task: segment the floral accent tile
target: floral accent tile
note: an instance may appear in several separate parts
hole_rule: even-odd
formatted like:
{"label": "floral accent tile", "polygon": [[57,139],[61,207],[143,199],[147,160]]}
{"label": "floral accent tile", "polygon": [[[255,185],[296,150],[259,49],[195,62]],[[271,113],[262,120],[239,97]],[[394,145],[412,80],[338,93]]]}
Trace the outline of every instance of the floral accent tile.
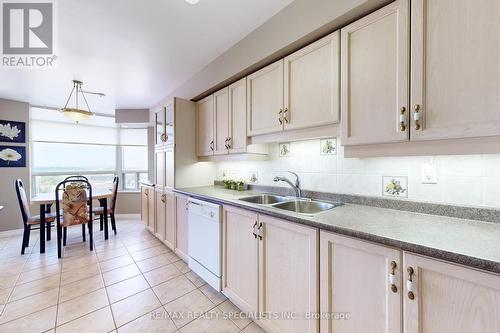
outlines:
{"label": "floral accent tile", "polygon": [[256,171],[253,171],[249,172],[249,184],[258,184],[258,172]]}
{"label": "floral accent tile", "polygon": [[279,156],[282,157],[286,157],[290,156],[290,143],[280,143],[279,146]]}
{"label": "floral accent tile", "polygon": [[323,155],[336,155],[337,153],[337,142],[336,138],[328,138],[326,139],[321,139],[320,142],[320,154]]}
{"label": "floral accent tile", "polygon": [[408,181],[407,177],[403,176],[393,177],[395,176],[383,176],[382,186],[383,186],[383,196],[400,197],[408,197]]}

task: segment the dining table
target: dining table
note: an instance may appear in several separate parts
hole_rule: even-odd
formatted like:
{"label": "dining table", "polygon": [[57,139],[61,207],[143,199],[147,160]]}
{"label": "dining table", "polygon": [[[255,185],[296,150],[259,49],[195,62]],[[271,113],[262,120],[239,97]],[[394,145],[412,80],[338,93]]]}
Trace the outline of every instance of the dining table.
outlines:
{"label": "dining table", "polygon": [[[40,193],[32,197],[30,201],[32,205],[39,205],[40,209],[40,253],[45,253],[45,233],[47,240],[51,240],[51,226],[49,223],[46,227],[45,215],[51,212],[51,208],[53,204],[55,204],[56,200],[55,191],[50,193]],[[109,236],[108,227],[108,217],[107,210],[108,204],[107,199],[112,197],[113,194],[112,191],[104,189],[92,189],[92,200],[98,200],[100,205],[103,209],[104,213],[104,231],[105,239],[107,240]]]}

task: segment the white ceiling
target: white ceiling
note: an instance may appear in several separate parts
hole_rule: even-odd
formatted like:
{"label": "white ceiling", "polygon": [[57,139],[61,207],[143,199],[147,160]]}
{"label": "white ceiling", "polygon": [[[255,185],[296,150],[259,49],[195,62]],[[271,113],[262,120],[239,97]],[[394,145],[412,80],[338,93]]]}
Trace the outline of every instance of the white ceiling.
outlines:
{"label": "white ceiling", "polygon": [[57,0],[58,35],[57,46],[58,65],[56,69],[38,70],[20,70],[16,69],[0,70],[0,97],[28,102],[37,105],[60,107],[64,105],[72,85],[71,80],[78,79],[84,82],[83,90],[104,92],[107,96],[103,98],[93,96],[88,99],[92,111],[113,114],[115,108],[145,108],[153,105],[283,8],[293,0],[200,0],[198,4],[192,6],[183,0]]}

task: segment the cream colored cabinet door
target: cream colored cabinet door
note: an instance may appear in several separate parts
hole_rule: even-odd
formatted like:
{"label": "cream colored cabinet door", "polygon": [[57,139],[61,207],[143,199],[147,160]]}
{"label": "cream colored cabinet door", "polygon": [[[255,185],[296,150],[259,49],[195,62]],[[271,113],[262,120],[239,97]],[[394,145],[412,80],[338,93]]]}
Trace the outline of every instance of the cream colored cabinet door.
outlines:
{"label": "cream colored cabinet door", "polygon": [[150,191],[149,187],[141,186],[141,221],[144,225],[148,226],[148,196]]}
{"label": "cream colored cabinet door", "polygon": [[197,135],[197,156],[206,156],[213,155],[214,151],[214,108],[213,95],[211,95],[197,102],[196,111]]}
{"label": "cream colored cabinet door", "polygon": [[161,188],[155,188],[155,224],[154,233],[160,240],[164,240],[165,230],[165,194]]}
{"label": "cream colored cabinet door", "polygon": [[229,102],[229,139],[228,141],[229,153],[242,153],[246,152],[247,142],[247,94],[246,77],[228,86]]}
{"label": "cream colored cabinet door", "polygon": [[408,116],[409,64],[409,0],[398,0],[341,29],[341,104],[342,126],[342,145],[355,145],[385,143],[405,141],[409,140]]}
{"label": "cream colored cabinet door", "polygon": [[257,222],[258,218],[257,214],[228,206],[224,206],[223,231],[223,293],[236,305],[243,311],[256,312],[258,308],[258,243],[256,235]]}
{"label": "cream colored cabinet door", "polygon": [[156,197],[155,188],[150,188],[148,192],[148,198],[147,207],[148,205],[147,212],[148,212],[147,225],[148,228],[154,235],[156,231],[156,221],[155,223],[156,217],[155,205]]}
{"label": "cream colored cabinet door", "polygon": [[247,125],[247,132],[249,136],[280,132],[283,128],[283,61],[282,59],[248,76],[247,77],[247,105],[248,118]]}
{"label": "cream colored cabinet door", "polygon": [[269,318],[261,320],[262,325],[271,332],[294,333],[312,333],[318,331],[319,319],[307,319],[306,314],[313,314],[319,311],[318,258],[318,230],[316,229],[265,216],[259,215],[259,236],[263,237],[259,242],[259,313],[284,314],[282,318]]}
{"label": "cream colored cabinet door", "polygon": [[159,152],[155,152],[155,182],[156,186],[160,187],[164,187],[165,185],[165,152],[163,151],[157,151]]}
{"label": "cream colored cabinet door", "polygon": [[394,333],[401,332],[402,324],[402,306],[401,302],[402,288],[401,281],[402,277],[401,252],[397,250],[338,235],[321,230],[320,235],[320,302],[320,309],[322,314],[336,313],[337,317],[321,319],[321,333],[328,333],[375,332]]}
{"label": "cream colored cabinet door", "polygon": [[155,121],[155,147],[160,147],[164,145],[166,141],[165,130],[165,107],[162,107],[154,113]]}
{"label": "cream colored cabinet door", "polygon": [[214,102],[215,126],[214,139],[215,145],[214,154],[217,155],[228,154],[229,128],[229,123],[230,119],[229,114],[229,107],[228,86],[216,92],[213,96]]}
{"label": "cream colored cabinet door", "polygon": [[284,129],[289,130],[326,125],[340,122],[340,116],[340,33],[337,31],[325,37],[286,57],[284,61]]}
{"label": "cream colored cabinet door", "polygon": [[175,202],[176,206],[175,211],[176,236],[175,249],[175,253],[184,260],[187,261],[188,259],[188,198],[189,197],[177,194],[175,196]]}
{"label": "cream colored cabinet door", "polygon": [[465,0],[412,0],[411,19],[412,49],[411,88],[412,113],[414,121],[411,127],[411,140],[426,140],[493,136],[500,135],[500,44],[496,35],[500,28],[500,2],[496,0],[470,1]]}
{"label": "cream colored cabinet door", "polygon": [[175,250],[176,229],[175,228],[175,194],[170,191],[165,191],[164,197],[165,205],[165,230],[163,239],[166,244],[170,249]]}
{"label": "cream colored cabinet door", "polygon": [[175,151],[174,153],[175,147],[173,146],[169,147],[165,150],[165,179],[164,186],[169,189],[173,189],[175,186]]}
{"label": "cream colored cabinet door", "polygon": [[405,279],[410,280],[409,268],[414,271],[411,277],[412,283],[405,283],[413,287],[413,300],[408,297],[409,290],[405,287],[404,304],[404,333],[440,333],[444,332],[463,333],[479,332],[484,333],[493,333],[500,332],[500,276],[479,271],[404,252]]}

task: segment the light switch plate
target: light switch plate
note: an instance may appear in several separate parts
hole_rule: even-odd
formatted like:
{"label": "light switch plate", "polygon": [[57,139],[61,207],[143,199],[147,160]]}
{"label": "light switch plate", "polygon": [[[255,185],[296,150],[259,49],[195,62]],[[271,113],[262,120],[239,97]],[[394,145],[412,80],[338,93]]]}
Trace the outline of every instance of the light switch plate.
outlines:
{"label": "light switch plate", "polygon": [[436,164],[424,164],[422,165],[421,174],[421,180],[422,184],[437,184],[437,169]]}

